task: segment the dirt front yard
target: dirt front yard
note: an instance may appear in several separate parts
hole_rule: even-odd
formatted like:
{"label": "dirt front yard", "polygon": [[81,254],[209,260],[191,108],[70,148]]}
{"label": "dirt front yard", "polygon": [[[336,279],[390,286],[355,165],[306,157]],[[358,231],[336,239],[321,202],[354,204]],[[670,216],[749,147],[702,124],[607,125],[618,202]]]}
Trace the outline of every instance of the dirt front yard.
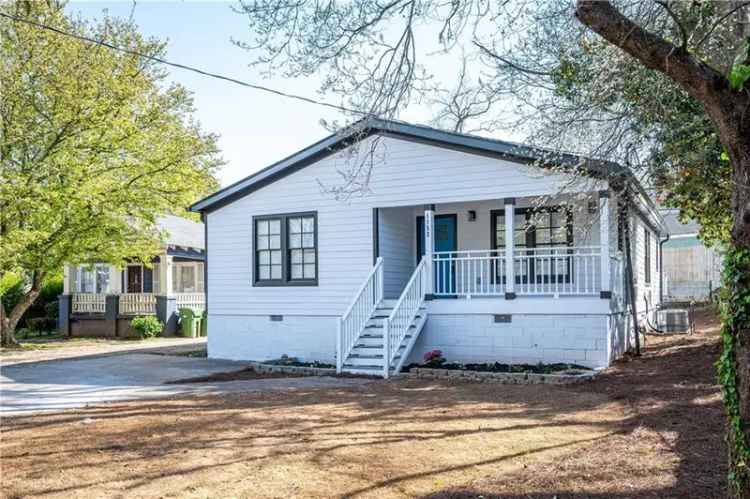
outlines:
{"label": "dirt front yard", "polygon": [[518,386],[412,380],[382,381],[346,388],[231,394],[219,397],[198,397],[111,404],[50,415],[3,420],[2,426],[2,497],[178,497],[182,498],[231,497],[494,497],[721,497],[725,486],[725,445],[723,441],[723,408],[712,365],[719,351],[715,327],[700,327],[694,336],[649,340],[644,357],[620,362],[596,381],[570,387],[538,385]]}

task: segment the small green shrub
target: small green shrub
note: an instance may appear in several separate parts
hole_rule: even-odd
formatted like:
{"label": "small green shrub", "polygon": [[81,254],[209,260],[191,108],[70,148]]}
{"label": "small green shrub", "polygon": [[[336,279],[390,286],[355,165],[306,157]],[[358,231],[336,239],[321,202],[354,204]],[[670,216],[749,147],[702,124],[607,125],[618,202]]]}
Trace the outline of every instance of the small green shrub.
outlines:
{"label": "small green shrub", "polygon": [[158,336],[163,330],[164,324],[155,316],[139,316],[131,320],[131,325],[139,334],[142,339],[152,338]]}

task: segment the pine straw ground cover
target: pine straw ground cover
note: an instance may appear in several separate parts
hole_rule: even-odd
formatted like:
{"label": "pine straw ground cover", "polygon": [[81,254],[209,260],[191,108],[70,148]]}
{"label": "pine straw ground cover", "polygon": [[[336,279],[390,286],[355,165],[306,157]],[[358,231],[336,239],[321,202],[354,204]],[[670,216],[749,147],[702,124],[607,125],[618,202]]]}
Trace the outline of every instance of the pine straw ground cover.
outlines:
{"label": "pine straw ground cover", "polygon": [[723,442],[723,408],[712,365],[718,354],[716,328],[703,326],[695,336],[650,340],[643,358],[622,361],[594,382],[571,386],[530,385],[525,386],[454,383],[419,380],[377,381],[352,388],[233,395],[117,403],[48,415],[3,420],[2,426],[2,497],[253,497],[501,497],[508,498],[545,497],[721,497],[725,486],[725,446]]}

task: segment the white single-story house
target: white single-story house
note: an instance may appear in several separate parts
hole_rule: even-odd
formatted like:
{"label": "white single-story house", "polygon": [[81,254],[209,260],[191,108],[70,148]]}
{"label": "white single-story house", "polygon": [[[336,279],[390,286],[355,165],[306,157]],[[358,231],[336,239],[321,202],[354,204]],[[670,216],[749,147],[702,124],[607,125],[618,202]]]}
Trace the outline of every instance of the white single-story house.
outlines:
{"label": "white single-story house", "polygon": [[99,262],[64,266],[63,294],[60,298],[59,329],[63,334],[74,336],[130,336],[129,319],[141,315],[156,315],[164,322],[166,335],[174,333],[177,328],[176,310],[183,307],[202,310],[205,304],[204,283],[205,236],[203,224],[177,216],[168,215],[156,219],[157,230],[165,236],[165,243],[159,255],[154,257],[149,265],[134,261],[121,268],[107,262]]}
{"label": "white single-story house", "polygon": [[[438,348],[449,362],[568,363],[598,368],[607,366],[627,349],[633,335],[624,294],[624,234],[631,234],[636,311],[642,316],[645,296],[652,307],[658,305],[660,270],[657,247],[667,231],[655,206],[631,173],[617,165],[539,150],[488,138],[447,132],[402,122],[368,119],[345,131],[330,136],[194,204],[190,210],[201,213],[206,227],[206,279],[209,358],[268,360],[286,355],[309,361],[335,363],[339,371],[393,375],[408,363],[421,361],[424,353]],[[367,178],[366,186],[350,197],[332,194],[351,168],[359,168]]]}

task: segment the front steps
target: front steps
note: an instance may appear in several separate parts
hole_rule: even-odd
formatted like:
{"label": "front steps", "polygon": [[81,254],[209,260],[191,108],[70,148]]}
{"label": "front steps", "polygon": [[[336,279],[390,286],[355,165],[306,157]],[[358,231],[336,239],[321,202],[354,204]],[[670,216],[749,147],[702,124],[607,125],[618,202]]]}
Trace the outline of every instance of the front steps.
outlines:
{"label": "front steps", "polygon": [[[384,361],[383,350],[384,346],[383,327],[385,320],[392,312],[397,300],[383,300],[369,319],[364,329],[360,334],[351,351],[345,360],[343,366],[343,372],[354,374],[378,376],[384,376]],[[407,334],[398,349],[389,368],[389,375],[397,374],[400,370],[413,347],[417,337],[424,327],[427,317],[427,308],[422,307],[410,326]]]}

